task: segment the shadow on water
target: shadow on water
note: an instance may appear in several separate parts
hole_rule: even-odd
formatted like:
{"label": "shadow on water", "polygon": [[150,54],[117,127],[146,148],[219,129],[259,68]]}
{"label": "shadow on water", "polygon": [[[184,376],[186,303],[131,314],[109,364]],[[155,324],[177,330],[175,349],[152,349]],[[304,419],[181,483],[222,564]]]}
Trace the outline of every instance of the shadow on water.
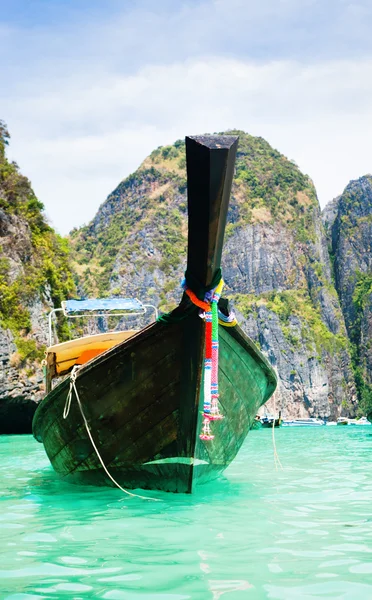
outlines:
{"label": "shadow on water", "polygon": [[[26,484],[23,488],[23,493],[26,499],[42,503],[51,502],[54,507],[59,506],[64,507],[68,504],[74,504],[75,508],[82,504],[102,502],[106,504],[119,502],[127,507],[132,506],[142,506],[152,512],[162,510],[167,506],[188,507],[198,504],[205,504],[225,502],[226,496],[233,502],[238,502],[241,497],[252,493],[252,485],[246,482],[232,481],[222,475],[213,481],[199,485],[192,494],[179,494],[139,489],[128,491],[136,496],[130,496],[110,485],[104,486],[78,485],[64,481],[53,471],[52,467],[47,467],[30,473]],[[145,499],[137,497],[136,495],[145,497]]]}

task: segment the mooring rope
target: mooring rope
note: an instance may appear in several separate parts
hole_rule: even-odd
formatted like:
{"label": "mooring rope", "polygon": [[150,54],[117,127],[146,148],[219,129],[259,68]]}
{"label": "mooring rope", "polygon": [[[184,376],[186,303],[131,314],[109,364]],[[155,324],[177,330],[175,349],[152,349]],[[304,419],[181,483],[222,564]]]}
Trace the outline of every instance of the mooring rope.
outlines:
{"label": "mooring rope", "polygon": [[76,382],[77,374],[80,368],[80,365],[74,365],[70,377],[70,386],[63,413],[63,418],[66,419],[70,411],[73,390],[75,393],[76,399],[82,416],[87,433],[98,458],[105,472],[112,482],[122,491],[129,496],[147,500],[160,501],[157,498],[147,497],[132,493],[120,486],[120,485],[109,472],[100,454],[91,434],[88,423],[84,413],[83,409],[76,386]]}
{"label": "mooring rope", "polygon": [[278,470],[278,466],[283,470],[284,470],[278,455],[276,445],[275,434],[274,432],[275,428],[275,424],[276,418],[275,420],[276,408],[275,395],[274,393],[273,404],[273,411],[274,411],[273,415],[272,434],[272,438],[274,454],[274,459],[275,469]]}

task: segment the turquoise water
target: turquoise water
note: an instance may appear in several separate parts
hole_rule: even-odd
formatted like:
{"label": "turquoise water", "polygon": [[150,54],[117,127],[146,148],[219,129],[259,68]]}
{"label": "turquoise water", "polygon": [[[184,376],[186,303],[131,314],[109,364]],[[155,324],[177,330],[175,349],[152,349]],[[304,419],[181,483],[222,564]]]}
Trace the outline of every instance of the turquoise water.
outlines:
{"label": "turquoise water", "polygon": [[199,488],[193,496],[150,493],[158,502],[125,497],[116,489],[71,486],[59,480],[50,467],[42,446],[30,436],[0,436],[0,596],[1,600],[82,599],[97,598],[107,600],[234,600],[251,599],[304,600],[315,598],[367,600],[372,597],[372,427],[323,427],[319,428],[288,428],[275,431],[277,450],[284,469],[276,471],[270,430],[252,431],[237,458],[222,478]]}

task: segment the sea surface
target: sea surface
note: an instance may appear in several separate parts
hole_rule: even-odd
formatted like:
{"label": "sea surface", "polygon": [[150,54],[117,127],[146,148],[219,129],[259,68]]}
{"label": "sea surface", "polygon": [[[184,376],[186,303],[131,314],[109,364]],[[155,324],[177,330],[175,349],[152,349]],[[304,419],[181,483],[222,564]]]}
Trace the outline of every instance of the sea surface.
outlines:
{"label": "sea surface", "polygon": [[143,492],[158,501],[128,497],[117,489],[74,486],[60,481],[51,468],[42,446],[30,436],[0,436],[0,600],[79,599],[126,600],[224,600],[263,599],[288,600],[326,599],[372,600],[372,427],[348,427],[284,428],[275,430],[276,450],[283,468],[275,464],[271,430],[251,431],[236,460],[219,480],[201,486],[193,496]]}

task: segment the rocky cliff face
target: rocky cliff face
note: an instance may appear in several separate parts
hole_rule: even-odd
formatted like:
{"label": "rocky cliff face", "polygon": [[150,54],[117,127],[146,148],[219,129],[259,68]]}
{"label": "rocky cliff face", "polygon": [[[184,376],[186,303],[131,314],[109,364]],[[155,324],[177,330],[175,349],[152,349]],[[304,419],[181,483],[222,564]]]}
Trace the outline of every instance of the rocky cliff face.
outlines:
{"label": "rocky cliff face", "polygon": [[[356,395],[344,320],[331,276],[331,266],[319,206],[312,182],[294,165],[262,139],[235,131],[240,137],[222,264],[225,283],[225,295],[229,296],[238,311],[242,326],[261,348],[278,370],[281,385],[275,399],[277,409],[281,408],[286,416],[316,416],[335,418],[341,413],[354,414]],[[174,145],[156,149],[136,172],[121,183],[100,208],[94,220],[87,226],[71,234],[81,290],[88,294],[105,293],[133,296],[155,303],[163,310],[171,308],[180,298],[180,282],[185,266],[187,233],[185,153],[184,142],[178,141]]]}
{"label": "rocky cliff face", "polygon": [[43,393],[41,368],[40,364],[47,341],[47,322],[45,312],[73,289],[71,273],[67,263],[67,244],[57,236],[47,223],[43,214],[43,206],[36,198],[28,180],[20,174],[17,165],[8,161],[5,152],[9,136],[4,124],[0,120],[0,433],[30,431],[31,420],[37,401]]}
{"label": "rocky cliff face", "polygon": [[371,346],[372,322],[372,176],[368,175],[349,183],[342,195],[324,210],[323,217],[327,231],[331,255],[334,263],[335,283],[339,295],[347,329],[352,344],[354,369],[360,398],[363,404],[370,404],[372,410],[372,350]]}
{"label": "rocky cliff face", "polygon": [[[238,287],[235,302],[245,319],[245,329],[260,345],[277,369],[280,377],[280,385],[275,404],[292,417],[319,416],[335,419],[343,408],[352,412],[355,401],[355,390],[345,329],[337,297],[331,282],[329,258],[325,252],[325,236],[320,228],[316,233],[315,243],[299,244],[287,228],[276,225],[248,224],[235,238],[227,243],[224,272],[226,280],[232,288]],[[244,258],[230,270],[236,248],[243,245],[248,236],[257,250],[251,254],[248,242],[245,259],[251,255],[252,264],[244,263]],[[238,282],[237,271],[246,273],[245,288],[249,295],[243,293],[243,286]],[[319,220],[319,210],[314,207],[317,224]]]}

